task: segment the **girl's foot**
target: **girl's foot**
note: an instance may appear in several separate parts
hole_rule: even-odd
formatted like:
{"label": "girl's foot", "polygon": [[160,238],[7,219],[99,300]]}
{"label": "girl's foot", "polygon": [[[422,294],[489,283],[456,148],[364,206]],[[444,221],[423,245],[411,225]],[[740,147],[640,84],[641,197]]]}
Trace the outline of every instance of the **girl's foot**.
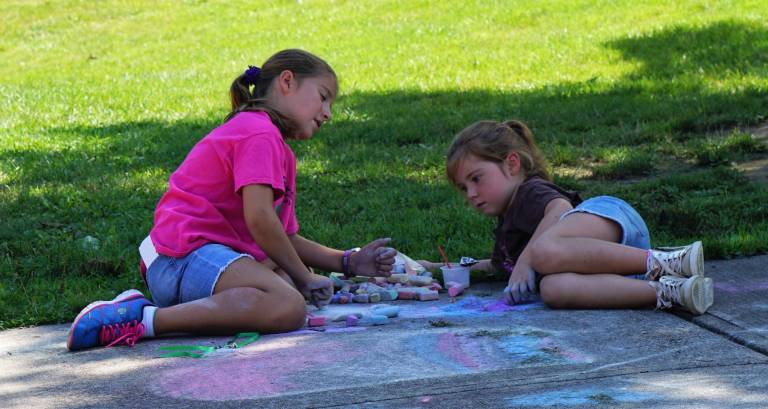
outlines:
{"label": "girl's foot", "polygon": [[660,277],[659,281],[650,281],[647,283],[656,290],[657,300],[657,308],[666,309],[676,305],[682,307],[691,313],[697,315],[703,314],[713,303],[713,299],[714,291],[712,279],[697,275],[687,278],[668,275]]}
{"label": "girl's foot", "polygon": [[703,276],[704,268],[703,247],[701,241],[696,241],[690,245],[678,247],[660,247],[658,250],[649,250],[648,270],[645,275],[648,280],[659,280],[660,277],[670,275],[681,277]]}
{"label": "girl's foot", "polygon": [[144,333],[145,328],[142,322],[144,307],[153,305],[142,293],[136,290],[127,290],[111,301],[97,301],[90,304],[83,309],[75,319],[70,329],[66,347],[72,351],[101,345],[110,346],[121,344],[133,345]]}

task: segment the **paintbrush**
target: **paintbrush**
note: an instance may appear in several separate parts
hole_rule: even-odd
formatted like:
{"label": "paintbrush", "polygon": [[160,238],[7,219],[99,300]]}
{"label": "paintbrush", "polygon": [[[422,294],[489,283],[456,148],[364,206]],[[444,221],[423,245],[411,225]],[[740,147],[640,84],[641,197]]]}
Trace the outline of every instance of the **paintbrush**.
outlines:
{"label": "paintbrush", "polygon": [[442,248],[438,243],[437,246],[437,247],[445,263],[448,268],[451,268],[451,265],[445,253]]}

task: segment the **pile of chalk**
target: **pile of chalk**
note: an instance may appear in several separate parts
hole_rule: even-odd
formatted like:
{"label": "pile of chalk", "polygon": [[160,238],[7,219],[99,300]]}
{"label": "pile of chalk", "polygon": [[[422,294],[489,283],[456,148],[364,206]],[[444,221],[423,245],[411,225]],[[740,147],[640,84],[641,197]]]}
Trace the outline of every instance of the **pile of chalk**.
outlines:
{"label": "pile of chalk", "polygon": [[[432,301],[439,299],[439,291],[444,289],[437,281],[432,278],[432,274],[422,266],[405,255],[398,252],[394,267],[394,273],[387,277],[353,277],[347,280],[340,273],[331,273],[330,278],[334,281],[335,292],[330,303],[344,304],[349,303],[377,303],[383,301],[406,300]],[[449,282],[448,288],[451,298],[461,294],[466,286],[453,282]]]}
{"label": "pile of chalk", "polygon": [[[337,304],[358,303],[362,304],[401,300],[435,301],[440,298],[439,292],[444,289],[436,280],[432,278],[432,274],[417,263],[403,254],[398,252],[393,272],[389,277],[353,277],[346,279],[341,273],[330,273],[334,286],[334,294],[331,299],[331,304]],[[377,304],[372,306],[366,312],[342,313],[328,317],[309,314],[307,320],[307,327],[320,327],[326,325],[326,319],[338,322],[345,322],[347,327],[356,326],[384,325],[392,318],[397,317],[401,308],[390,304]],[[447,294],[453,299],[462,294],[468,286],[468,282],[446,281]]]}

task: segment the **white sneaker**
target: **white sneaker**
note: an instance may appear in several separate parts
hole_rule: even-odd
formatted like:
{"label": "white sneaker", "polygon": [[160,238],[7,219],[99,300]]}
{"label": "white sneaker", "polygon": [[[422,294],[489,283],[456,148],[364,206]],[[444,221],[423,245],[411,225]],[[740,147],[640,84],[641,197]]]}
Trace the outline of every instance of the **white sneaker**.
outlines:
{"label": "white sneaker", "polygon": [[670,275],[660,277],[659,281],[648,281],[648,284],[656,290],[657,300],[657,308],[662,309],[666,309],[676,305],[684,308],[693,314],[698,315],[705,313],[709,307],[713,304],[714,288],[712,279],[697,275],[687,278]]}
{"label": "white sneaker", "polygon": [[701,241],[696,241],[690,245],[678,247],[661,247],[656,250],[651,250],[651,267],[646,273],[647,280],[659,280],[660,277],[670,275],[681,277],[703,276],[704,268],[703,247]]}

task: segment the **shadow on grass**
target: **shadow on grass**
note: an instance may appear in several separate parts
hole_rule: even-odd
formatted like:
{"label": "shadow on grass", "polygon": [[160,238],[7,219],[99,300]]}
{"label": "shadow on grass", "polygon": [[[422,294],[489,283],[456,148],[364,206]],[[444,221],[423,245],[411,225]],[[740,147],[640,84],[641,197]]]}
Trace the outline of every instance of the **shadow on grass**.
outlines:
{"label": "shadow on grass", "polygon": [[[292,143],[299,159],[299,215],[304,236],[341,249],[381,236],[393,236],[395,246],[414,257],[438,259],[434,243],[439,241],[455,259],[462,255],[489,256],[493,221],[468,211],[443,178],[444,152],[456,132],[478,119],[521,118],[531,125],[544,152],[555,166],[574,165],[601,159],[601,153],[630,148],[645,155],[631,160],[640,173],[654,175],[654,163],[644,160],[665,155],[673,160],[685,160],[690,141],[706,137],[702,132],[759,123],[768,111],[766,86],[752,81],[737,90],[717,87],[718,82],[747,75],[765,78],[768,52],[768,31],[754,23],[727,21],[703,27],[676,27],[642,36],[617,40],[605,45],[641,65],[637,71],[617,81],[590,80],[523,91],[394,91],[383,93],[350,93],[336,104],[335,121],[309,142]],[[3,308],[0,322],[27,311],[16,287],[21,283],[58,277],[119,276],[135,285],[136,246],[151,226],[153,209],[165,188],[165,182],[197,140],[219,124],[223,112],[175,122],[151,121],[46,129],[42,136],[58,143],[51,149],[10,149],[0,152],[0,165],[9,176],[9,183],[0,186],[2,223],[0,234],[0,274],[13,278],[1,298],[18,301],[19,307]],[[604,193],[618,193],[637,206],[662,244],[701,238],[708,242],[708,256],[754,253],[768,249],[768,222],[762,205],[768,198],[765,189],[746,183],[743,177],[729,170],[702,168],[693,176],[666,176],[635,185],[560,177],[558,181],[568,187],[582,189],[586,196]],[[63,317],[75,312],[94,295],[89,294],[64,307]],[[98,251],[83,245],[86,235],[99,239]],[[613,179],[633,176],[630,171]]]}

